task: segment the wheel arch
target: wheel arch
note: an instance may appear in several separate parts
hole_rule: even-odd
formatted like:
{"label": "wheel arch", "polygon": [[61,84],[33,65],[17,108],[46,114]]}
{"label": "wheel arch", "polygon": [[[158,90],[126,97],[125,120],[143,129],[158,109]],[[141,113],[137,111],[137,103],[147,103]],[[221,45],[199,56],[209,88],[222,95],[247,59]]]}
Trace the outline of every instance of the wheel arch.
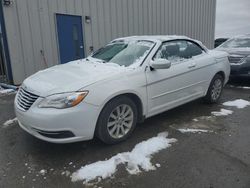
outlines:
{"label": "wheel arch", "polygon": [[224,71],[220,71],[216,73],[213,78],[217,75],[221,75],[223,78],[224,83],[225,85],[225,81],[226,75]]}
{"label": "wheel arch", "polygon": [[126,93],[119,96],[125,96],[131,99],[136,105],[138,112],[138,117],[137,122],[139,122],[139,123],[144,121],[145,117],[144,119],[143,110],[143,104],[141,99],[140,98],[140,97],[133,93]]}
{"label": "wheel arch", "polygon": [[222,76],[224,81],[224,86],[226,83],[226,75],[224,71],[219,71],[215,73],[211,79],[211,81],[210,81],[208,86],[205,91],[204,96],[206,95],[209,89],[210,85],[212,81],[216,75],[221,75]]}
{"label": "wheel arch", "polygon": [[107,104],[111,101],[115,99],[120,97],[125,96],[132,100],[135,104],[138,111],[138,115],[137,122],[143,122],[145,118],[144,113],[144,109],[142,100],[137,94],[130,92],[126,92],[124,93],[120,93],[113,96],[105,101],[104,105],[103,105],[98,117],[98,120],[101,113]]}

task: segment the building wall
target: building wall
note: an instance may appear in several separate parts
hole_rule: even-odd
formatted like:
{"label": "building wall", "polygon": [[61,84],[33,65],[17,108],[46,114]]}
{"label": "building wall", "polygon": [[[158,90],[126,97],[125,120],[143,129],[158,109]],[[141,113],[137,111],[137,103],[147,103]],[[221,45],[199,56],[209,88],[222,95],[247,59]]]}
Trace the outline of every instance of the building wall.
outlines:
{"label": "building wall", "polygon": [[55,13],[75,15],[82,15],[84,21],[84,16],[91,16],[91,24],[83,23],[85,54],[88,54],[91,45],[96,49],[104,45],[111,40],[118,37],[133,35],[154,34],[166,34],[185,35],[200,40],[209,48],[213,48],[215,28],[215,14],[216,0],[13,0],[13,4],[9,6],[4,6],[4,14],[12,68],[14,83],[19,84],[28,76],[39,70],[46,68],[43,56],[40,54],[42,49],[46,61],[49,66],[58,65],[59,57],[55,17]]}

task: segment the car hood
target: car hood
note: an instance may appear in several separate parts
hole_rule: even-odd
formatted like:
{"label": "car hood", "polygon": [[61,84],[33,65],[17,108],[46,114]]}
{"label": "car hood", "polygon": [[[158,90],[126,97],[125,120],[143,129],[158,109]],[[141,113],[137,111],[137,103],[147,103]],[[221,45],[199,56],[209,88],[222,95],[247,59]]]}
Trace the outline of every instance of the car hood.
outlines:
{"label": "car hood", "polygon": [[91,62],[84,60],[78,60],[63,65],[59,65],[40,71],[33,75],[29,77],[23,82],[22,87],[30,92],[43,97],[54,94],[59,93],[70,92],[77,91],[85,87],[93,84],[99,81],[101,81],[120,74],[130,69],[128,68],[122,67],[116,64],[109,63]]}
{"label": "car hood", "polygon": [[230,54],[231,55],[239,55],[246,56],[250,55],[250,48],[216,48],[216,50],[223,51],[224,51]]}

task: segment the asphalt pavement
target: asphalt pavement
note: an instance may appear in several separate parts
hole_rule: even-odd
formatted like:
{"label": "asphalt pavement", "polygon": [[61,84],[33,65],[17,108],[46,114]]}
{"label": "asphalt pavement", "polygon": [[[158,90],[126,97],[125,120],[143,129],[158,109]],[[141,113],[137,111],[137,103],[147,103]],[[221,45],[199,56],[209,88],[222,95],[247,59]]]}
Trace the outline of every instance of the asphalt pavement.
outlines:
{"label": "asphalt pavement", "polygon": [[[243,85],[250,87],[250,81],[233,80],[224,90],[220,103],[215,105],[210,105],[204,104],[202,100],[198,100],[148,119],[143,123],[138,125],[132,136],[125,142],[115,145],[106,145],[96,139],[91,141],[69,144],[51,144],[37,139],[23,131],[16,123],[7,126],[3,126],[4,122],[15,117],[13,106],[14,95],[0,96],[0,188],[29,187],[110,187],[127,187],[131,188],[142,187],[149,188],[153,187],[176,188],[250,188],[250,106],[243,109],[238,109],[234,107],[226,107],[221,104],[228,100],[242,99],[250,101],[250,89],[245,89],[238,86]],[[128,174],[123,165],[119,166],[117,171],[112,178],[108,178],[92,185],[85,185],[81,182],[72,182],[69,176],[82,166],[101,160],[107,159],[121,152],[131,151],[136,144],[155,136],[159,133],[164,131],[169,131],[169,138],[176,138],[178,141],[169,148],[161,151],[153,156],[152,162],[161,164],[162,166],[153,171],[143,172],[137,175],[132,175]],[[177,130],[179,128],[205,128],[212,131],[207,133],[182,133]],[[222,108],[226,108],[235,112],[231,115],[220,117],[211,116],[211,111],[218,111]]]}

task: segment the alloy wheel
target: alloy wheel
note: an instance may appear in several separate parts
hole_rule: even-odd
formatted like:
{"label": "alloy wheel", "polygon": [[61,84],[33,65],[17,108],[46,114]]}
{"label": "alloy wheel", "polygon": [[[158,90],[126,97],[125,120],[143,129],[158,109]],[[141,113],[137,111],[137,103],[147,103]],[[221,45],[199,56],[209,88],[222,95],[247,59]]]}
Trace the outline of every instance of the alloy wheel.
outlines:
{"label": "alloy wheel", "polygon": [[220,96],[222,89],[222,80],[220,79],[216,79],[213,84],[211,92],[211,96],[214,101],[216,101]]}
{"label": "alloy wheel", "polygon": [[134,114],[132,109],[129,105],[123,104],[118,106],[111,112],[111,113],[108,119],[108,123],[107,126],[108,132],[112,138],[118,139],[124,137],[130,130],[133,124],[134,118]]}

